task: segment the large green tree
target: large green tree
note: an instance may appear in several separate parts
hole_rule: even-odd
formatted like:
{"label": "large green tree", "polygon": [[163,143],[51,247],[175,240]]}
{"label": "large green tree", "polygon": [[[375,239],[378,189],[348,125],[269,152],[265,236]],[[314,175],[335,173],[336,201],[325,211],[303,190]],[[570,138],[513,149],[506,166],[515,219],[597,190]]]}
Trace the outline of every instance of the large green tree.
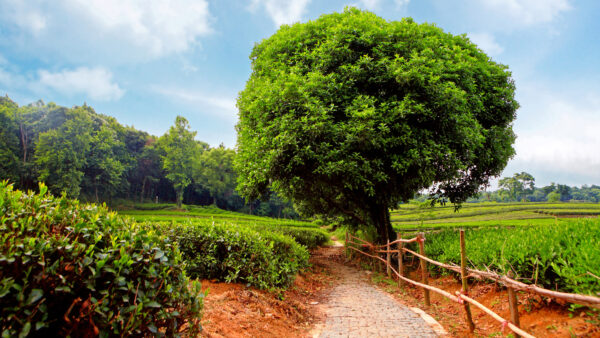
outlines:
{"label": "large green tree", "polygon": [[197,168],[194,173],[195,179],[193,180],[203,188],[208,190],[212,198],[213,205],[216,206],[218,197],[222,198],[229,194],[234,194],[236,177],[233,166],[233,162],[235,155],[235,151],[221,146],[221,147],[209,149],[203,152],[199,159]]}
{"label": "large green tree", "polygon": [[170,127],[169,131],[159,139],[159,146],[162,151],[163,170],[165,170],[167,179],[172,182],[176,193],[176,202],[178,207],[181,208],[185,188],[192,183],[194,164],[198,157],[200,148],[194,139],[197,133],[191,131],[188,121],[180,116],[176,116],[175,125]]}
{"label": "large green tree", "polygon": [[509,195],[512,200],[519,200],[524,198],[528,194],[533,193],[534,188],[535,184],[535,178],[531,174],[524,172],[519,173],[515,173],[512,177],[505,177],[499,180],[499,187],[507,191]]}
{"label": "large green tree", "polygon": [[76,198],[80,195],[81,185],[84,175],[83,170],[87,162],[86,157],[91,145],[93,124],[88,114],[80,107],[68,112],[69,119],[58,128],[49,130],[40,134],[35,153],[35,162],[39,169],[38,181],[45,182],[53,193],[58,194],[63,191],[70,197]]}
{"label": "large green tree", "polygon": [[0,180],[8,180],[12,183],[18,183],[20,176],[20,165],[19,156],[20,146],[18,137],[19,133],[18,125],[16,122],[18,107],[16,103],[15,103],[7,97],[0,97]]}
{"label": "large green tree", "polygon": [[518,105],[514,98],[515,85],[506,66],[495,63],[465,36],[454,36],[431,24],[418,24],[409,19],[389,22],[371,13],[348,7],[344,12],[325,15],[316,20],[282,27],[272,36],[255,45],[251,55],[252,73],[238,99],[239,115],[236,165],[239,175],[238,188],[249,200],[266,194],[270,187],[282,196],[292,199],[302,211],[330,215],[343,215],[350,224],[376,227],[380,241],[395,237],[390,223],[389,208],[409,199],[422,189],[429,189],[434,199],[445,198],[460,204],[500,173],[514,152],[512,147],[515,137],[511,126]]}

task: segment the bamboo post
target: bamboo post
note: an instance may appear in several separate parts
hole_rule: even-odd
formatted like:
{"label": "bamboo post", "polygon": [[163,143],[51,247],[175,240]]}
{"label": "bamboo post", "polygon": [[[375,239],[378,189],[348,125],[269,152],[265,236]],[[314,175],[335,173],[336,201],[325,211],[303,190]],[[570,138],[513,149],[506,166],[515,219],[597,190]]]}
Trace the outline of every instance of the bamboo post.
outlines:
{"label": "bamboo post", "polygon": [[[462,291],[464,294],[468,294],[468,287],[466,265],[466,250],[465,235],[464,230],[460,229],[460,239],[461,261],[461,271],[462,287]],[[473,332],[475,328],[474,322],[473,321],[469,303],[464,302],[464,306],[466,317],[470,332]]]}
{"label": "bamboo post", "polygon": [[[426,261],[422,258],[420,258],[420,264],[422,272],[422,283],[428,285],[427,265]],[[423,231],[418,235],[419,241],[418,240],[419,246],[419,251],[421,255],[425,256],[424,243],[425,239]],[[424,288],[424,298],[425,304],[426,306],[430,306],[430,297],[429,290]]]}
{"label": "bamboo post", "polygon": [[[404,277],[403,256],[403,244],[400,240],[397,244],[398,252],[398,274],[403,277]],[[404,285],[404,280],[403,282],[402,278],[398,278],[398,283],[399,287]],[[398,233],[398,239],[402,239],[400,238],[402,237],[400,233]]]}
{"label": "bamboo post", "polygon": [[[514,325],[520,328],[520,323],[518,309],[518,302],[516,292],[517,291],[510,287],[507,287],[508,291],[509,301],[509,307],[510,311],[511,321]],[[514,276],[511,270],[507,273],[508,277],[512,279]],[[520,337],[518,334],[515,336]]]}
{"label": "bamboo post", "polygon": [[391,248],[389,243],[390,243],[389,239],[387,240],[386,253],[386,270],[388,278],[391,278]]}

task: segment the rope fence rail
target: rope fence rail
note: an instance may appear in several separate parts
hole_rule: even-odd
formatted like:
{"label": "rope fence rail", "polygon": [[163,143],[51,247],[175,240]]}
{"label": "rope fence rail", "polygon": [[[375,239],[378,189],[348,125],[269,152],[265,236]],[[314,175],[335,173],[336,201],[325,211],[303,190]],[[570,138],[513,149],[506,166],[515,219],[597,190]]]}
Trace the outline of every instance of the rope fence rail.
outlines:
{"label": "rope fence rail", "polygon": [[[518,337],[534,337],[519,328],[518,307],[515,290],[523,291],[590,307],[600,308],[600,298],[591,296],[548,290],[535,285],[526,284],[515,280],[509,277],[489,271],[482,271],[466,267],[466,253],[464,235],[464,230],[461,230],[461,266],[439,262],[427,257],[424,252],[424,246],[425,238],[423,232],[410,239],[404,239],[399,235],[397,240],[380,245],[375,245],[346,232],[345,247],[350,250],[372,258],[380,263],[385,263],[388,276],[396,275],[400,286],[404,282],[423,288],[425,304],[429,307],[429,291],[437,293],[453,301],[464,305],[467,321],[470,331],[474,331],[475,326],[472,320],[469,304],[473,305],[500,322],[503,329],[507,327],[513,331]],[[509,291],[509,304],[511,316],[510,322],[475,300],[467,296],[468,288],[466,281],[469,276],[482,280],[488,279],[503,284]],[[456,296],[444,290],[428,285],[426,263],[428,263],[459,273],[463,282],[462,292],[457,292]],[[421,282],[405,277],[403,259],[405,252],[419,258],[422,271]],[[419,243],[419,253],[403,247],[404,243]],[[391,254],[398,254],[398,269],[394,268],[391,263]],[[386,259],[382,258],[380,254],[386,254]]]}

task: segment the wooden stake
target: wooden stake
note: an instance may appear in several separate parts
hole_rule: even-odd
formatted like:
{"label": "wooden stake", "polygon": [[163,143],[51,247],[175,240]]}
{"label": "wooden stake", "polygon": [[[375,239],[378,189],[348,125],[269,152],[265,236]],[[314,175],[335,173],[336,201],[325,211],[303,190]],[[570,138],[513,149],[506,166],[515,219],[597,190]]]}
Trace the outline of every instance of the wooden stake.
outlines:
{"label": "wooden stake", "polygon": [[[424,284],[428,284],[427,264],[425,260],[421,258],[420,259],[420,264],[422,272],[422,283]],[[424,239],[425,241],[424,233],[420,232],[418,236],[419,240],[419,250],[421,255],[425,256],[424,245]],[[425,304],[426,306],[430,306],[430,297],[429,290],[424,288],[424,298]]]}
{"label": "wooden stake", "polygon": [[[468,294],[468,287],[466,265],[466,247],[464,230],[460,229],[460,239],[461,261],[461,269],[462,289],[462,293]],[[475,328],[474,322],[473,321],[469,303],[464,302],[464,306],[466,317],[470,332],[473,332]]]}
{"label": "wooden stake", "polygon": [[[518,309],[518,302],[516,292],[513,288],[509,287],[507,287],[508,291],[509,301],[509,307],[510,311],[511,321],[514,325],[520,328],[520,323]],[[513,275],[512,270],[507,273],[508,277],[512,279]],[[518,334],[515,336],[520,337]]]}
{"label": "wooden stake", "polygon": [[390,242],[388,238],[387,242],[386,251],[386,270],[388,278],[391,278],[391,248],[389,244]]}
{"label": "wooden stake", "polygon": [[[404,275],[403,260],[403,245],[402,241],[397,243],[398,253],[398,272],[400,276],[405,277]],[[403,286],[404,285],[404,281],[400,277],[398,280],[398,284],[399,286]],[[401,235],[402,234],[398,233],[398,239],[401,239]]]}
{"label": "wooden stake", "polygon": [[351,253],[349,249],[348,248],[348,232],[346,229],[345,236],[345,245],[344,245],[346,256],[347,259],[351,257]]}

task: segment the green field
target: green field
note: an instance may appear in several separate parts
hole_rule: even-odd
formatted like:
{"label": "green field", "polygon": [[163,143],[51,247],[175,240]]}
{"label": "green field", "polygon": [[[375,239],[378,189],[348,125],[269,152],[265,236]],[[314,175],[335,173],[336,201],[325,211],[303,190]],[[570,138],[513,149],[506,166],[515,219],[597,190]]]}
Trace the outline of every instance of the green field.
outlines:
{"label": "green field", "polygon": [[430,207],[427,203],[408,203],[391,212],[391,219],[393,227],[399,231],[410,229],[432,229],[450,227],[473,227],[537,225],[561,223],[567,218],[576,217],[594,217],[600,214],[600,204],[592,203],[549,203],[543,202],[503,203],[488,202],[484,203],[465,203],[457,212],[452,205]]}
{"label": "green field", "polygon": [[174,204],[134,204],[126,209],[117,211],[120,215],[130,217],[139,222],[154,221],[164,222],[169,221],[178,223],[192,221],[203,221],[228,222],[240,225],[256,225],[286,227],[313,228],[318,228],[318,225],[309,222],[286,219],[278,219],[267,217],[258,216],[223,210],[215,207],[189,206],[184,206],[183,209],[177,209]]}

